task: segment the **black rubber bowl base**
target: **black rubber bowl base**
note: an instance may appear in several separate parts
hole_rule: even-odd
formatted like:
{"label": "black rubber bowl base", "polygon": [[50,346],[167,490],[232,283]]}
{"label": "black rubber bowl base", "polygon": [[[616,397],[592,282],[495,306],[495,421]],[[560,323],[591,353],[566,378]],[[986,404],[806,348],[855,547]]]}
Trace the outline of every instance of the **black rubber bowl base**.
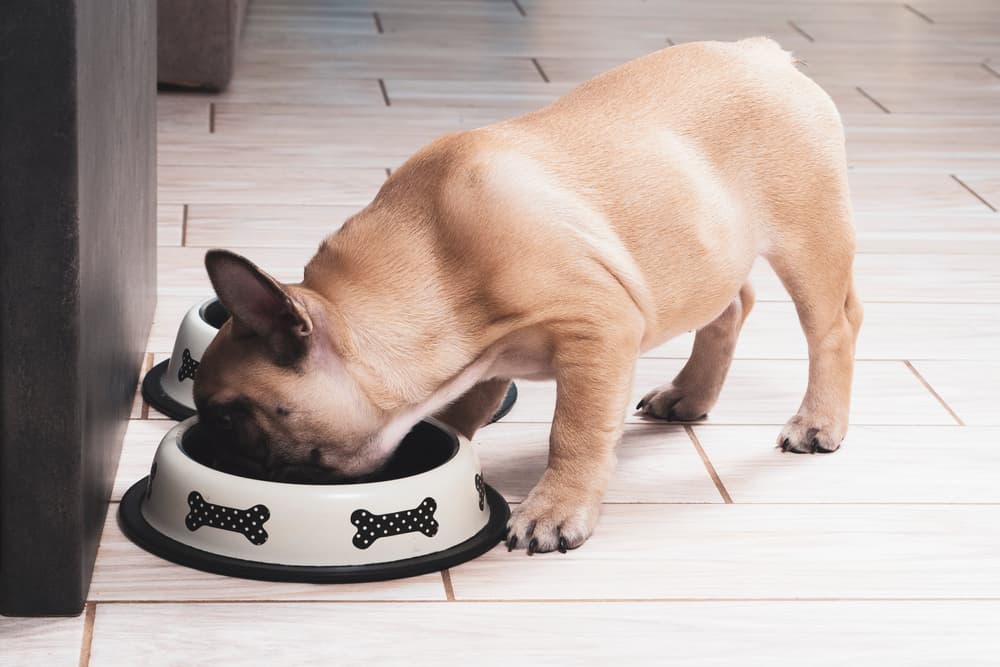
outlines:
{"label": "black rubber bowl base", "polygon": [[389,562],[346,566],[310,566],[269,564],[222,556],[188,546],[163,535],[147,523],[141,512],[141,505],[146,491],[147,477],[134,484],[122,498],[118,513],[119,524],[124,534],[141,548],[168,561],[207,572],[241,578],[285,582],[320,583],[355,583],[379,581],[418,576],[458,565],[473,559],[490,550],[504,538],[510,511],[506,501],[492,486],[486,485],[485,491],[491,514],[488,524],[473,537],[451,548],[428,555]]}
{"label": "black rubber bowl base", "polygon": [[162,387],[162,381],[169,364],[169,360],[165,360],[151,368],[144,377],[142,384],[142,395],[146,402],[163,414],[177,421],[182,421],[196,414],[195,410],[178,402],[167,394]]}

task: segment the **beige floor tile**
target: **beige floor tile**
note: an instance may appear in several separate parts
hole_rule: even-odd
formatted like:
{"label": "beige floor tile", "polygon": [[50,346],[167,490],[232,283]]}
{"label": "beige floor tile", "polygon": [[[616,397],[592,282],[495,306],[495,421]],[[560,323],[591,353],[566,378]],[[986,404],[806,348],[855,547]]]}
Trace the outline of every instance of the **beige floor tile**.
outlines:
{"label": "beige floor tile", "polygon": [[1000,362],[992,361],[928,361],[913,361],[915,368],[963,422],[969,425],[1000,425]]}
{"label": "beige floor tile", "polygon": [[[782,424],[796,412],[804,393],[807,377],[806,361],[736,360],[733,364],[718,403],[710,413],[707,424],[764,424],[775,425],[772,436],[761,441],[758,446],[767,449],[773,445]],[[851,420],[855,424],[897,425],[920,424],[952,425],[956,422],[902,362],[861,361],[856,364]],[[555,383],[518,381],[519,401],[504,421],[511,422],[551,422],[555,404]],[[683,359],[662,359],[642,358],[639,363],[630,408],[648,391],[659,385],[670,381],[683,365]],[[642,423],[641,419],[629,413],[627,422]]]}
{"label": "beige floor tile", "polygon": [[255,15],[266,15],[270,14],[303,16],[309,18],[315,16],[340,15],[347,11],[366,13],[370,11],[424,14],[446,14],[493,20],[519,16],[514,5],[506,0],[500,0],[485,2],[481,0],[423,0],[418,5],[409,0],[366,0],[362,7],[356,4],[330,3],[323,0],[312,0],[308,2],[295,1],[290,3],[270,1],[255,3],[253,10]]}
{"label": "beige floor tile", "polygon": [[[856,356],[859,360],[900,359],[998,359],[1000,355],[996,332],[1000,329],[1000,308],[972,303],[900,303],[870,302],[865,305],[865,317],[858,340]],[[762,302],[757,304],[744,326],[736,350],[736,359],[807,359],[807,345],[792,302]],[[646,357],[682,357],[689,353],[693,336],[689,334],[677,338],[649,352]]]}
{"label": "beige floor tile", "polygon": [[244,600],[432,600],[446,599],[441,574],[435,573],[401,580],[363,584],[308,584],[255,581],[217,575],[173,564],[150,554],[131,543],[122,533],[117,523],[117,505],[112,503],[102,536],[89,597],[93,601],[169,601]]}
{"label": "beige floor tile", "polygon": [[160,246],[180,246],[182,242],[182,234],[184,214],[184,207],[181,205],[174,204],[172,205],[161,205],[157,206],[157,244]]}
{"label": "beige floor tile", "polygon": [[[141,655],[148,665],[210,664],[215,665],[272,664],[325,665],[416,664],[505,666],[517,661],[546,665],[606,664],[627,662],[638,665],[672,663],[694,666],[741,664],[759,666],[807,664],[819,667],[844,665],[989,665],[998,647],[990,620],[1000,613],[998,602],[789,602],[769,602],[529,603],[417,603],[395,606],[367,603],[270,604],[263,608],[249,604],[234,605],[118,604],[98,607],[91,666],[131,665],[126,658]],[[268,632],[247,632],[264,616]],[[510,638],[502,647],[483,645],[491,638]],[[350,628],[349,637],[337,632],[337,628]]]}
{"label": "beige floor tile", "polygon": [[[204,264],[205,247],[186,247],[182,248],[160,248],[158,255],[158,274],[160,278],[158,289],[159,297],[185,297],[190,299],[189,307],[202,298],[212,294]],[[219,245],[244,255],[263,269],[283,281],[294,282],[301,280],[305,266],[318,247],[318,240],[315,244],[296,246],[244,247],[240,245],[235,234],[233,240]],[[262,214],[266,215],[269,207],[261,207]]]}
{"label": "beige floor tile", "polygon": [[994,23],[1000,21],[1000,7],[988,0],[972,0],[968,2],[956,3],[945,0],[915,0],[913,6],[928,15],[939,24],[946,25],[955,22],[967,22],[971,23],[987,21]]}
{"label": "beige floor tile", "polygon": [[995,597],[1000,595],[1000,533],[983,529],[1000,521],[1000,505],[745,505],[735,504],[637,505],[606,505],[595,534],[584,546],[567,554],[552,553],[528,557],[523,550],[510,553],[501,545],[479,559],[450,570],[456,599],[829,598],[922,598]]}
{"label": "beige floor tile", "polygon": [[[354,78],[375,80],[379,78],[390,79],[477,81],[539,81],[540,77],[529,57],[480,57],[472,59],[461,59],[427,56],[421,53],[413,53],[404,55],[378,54],[362,57],[343,55],[333,60],[318,60],[308,54],[288,54],[280,59],[249,50],[243,50],[238,54],[237,70],[239,78],[259,80],[282,79],[301,85],[314,85],[332,79],[336,80]],[[382,104],[381,95],[377,101]]]}
{"label": "beige floor tile", "polygon": [[67,618],[12,618],[0,616],[0,665],[7,667],[27,667],[35,665],[77,665],[80,659],[84,625],[84,615]]}
{"label": "beige floor tile", "polygon": [[147,349],[163,351],[168,359],[172,350],[182,319],[190,308],[202,302],[214,294],[209,288],[196,294],[196,290],[192,290],[190,295],[175,296],[159,294],[153,321],[147,344]]}
{"label": "beige floor tile", "polygon": [[248,9],[252,14],[252,19],[248,21],[244,29],[248,34],[265,33],[275,33],[304,32],[329,35],[331,39],[343,39],[347,36],[373,36],[377,34],[377,29],[371,13],[348,7],[331,6],[329,12],[303,14],[299,8],[284,7],[284,11],[260,11],[256,4]]}
{"label": "beige floor tile", "polygon": [[262,204],[291,204],[304,205],[319,204],[366,205],[373,197],[386,177],[383,169],[303,168],[285,168],[230,166],[223,169],[209,167],[161,165],[158,170],[159,198],[162,203],[183,204],[225,203]]}
{"label": "beige floor tile", "polygon": [[963,213],[982,213],[986,208],[946,173],[934,174],[922,174],[887,172],[867,172],[852,172],[849,176],[852,201],[856,212],[891,212],[897,215],[924,215],[930,213],[947,213],[951,215]]}
{"label": "beige floor tile", "polygon": [[277,58],[289,53],[309,53],[332,59],[344,54],[359,57],[388,55],[401,56],[415,52],[438,58],[461,57],[470,50],[492,57],[526,57],[552,55],[568,56],[586,47],[600,55],[612,55],[626,60],[663,46],[666,37],[657,25],[642,35],[623,27],[607,31],[605,40],[599,40],[599,30],[532,34],[524,30],[502,33],[489,23],[480,21],[464,29],[457,29],[453,21],[417,30],[398,30],[397,26],[403,15],[390,16],[382,14],[386,32],[382,35],[362,36],[336,40],[317,33],[263,31],[247,34],[243,42],[245,48]]}
{"label": "beige floor tile", "polygon": [[995,474],[1000,467],[1000,429],[953,426],[894,427],[853,426],[839,452],[825,456],[792,455],[759,445],[775,436],[771,427],[695,426],[695,433],[732,499],[738,503],[1000,503],[1000,489]]}
{"label": "beige floor tile", "polygon": [[[882,302],[945,303],[995,303],[1000,301],[1000,265],[993,256],[960,254],[907,254],[863,253],[856,256],[854,264],[854,276],[856,289],[866,303]],[[788,300],[789,296],[766,261],[761,258],[755,265],[750,279],[755,289],[758,301],[773,300]]]}
{"label": "beige floor tile", "polygon": [[[1000,208],[1000,175],[995,173],[989,176],[981,175],[959,175],[968,186],[994,209]],[[997,87],[1000,87],[1000,79],[998,79]],[[1000,224],[1000,218],[996,221]]]}
{"label": "beige floor tile", "polygon": [[981,254],[993,255],[1000,252],[1000,230],[996,223],[996,215],[983,205],[978,211],[965,210],[961,212],[913,213],[904,210],[858,211],[855,216],[858,250],[862,252],[929,254],[934,253]]}
{"label": "beige floor tile", "polygon": [[129,487],[147,475],[158,445],[166,433],[177,423],[172,420],[164,419],[134,419],[129,422],[124,438],[121,455],[112,491],[111,500],[118,501]]}
{"label": "beige floor tile", "polygon": [[240,246],[246,248],[277,248],[300,247],[315,251],[323,239],[334,232],[352,215],[360,210],[361,206],[254,206],[238,204],[204,204],[188,207],[187,245],[193,247],[223,247]]}
{"label": "beige floor tile", "polygon": [[874,83],[864,89],[893,113],[947,113],[954,112],[995,114],[1000,106],[1000,79],[994,84],[977,88],[959,87],[936,87],[933,95],[928,95],[926,87],[920,84],[904,85],[885,83],[880,84]]}
{"label": "beige floor tile", "polygon": [[898,64],[916,67],[925,64],[941,64],[956,63],[977,64],[983,61],[984,55],[977,50],[965,49],[950,43],[915,40],[882,40],[876,41],[866,40],[859,42],[848,39],[844,38],[811,43],[805,41],[794,48],[795,55],[809,63],[818,62],[833,62],[839,65],[862,65],[866,63],[873,67]]}
{"label": "beige floor tile", "polygon": [[192,137],[200,137],[209,135],[210,125],[210,105],[213,100],[213,96],[209,94],[195,95],[189,93],[161,92],[157,96],[157,129],[159,134],[168,133],[182,134]]}
{"label": "beige floor tile", "polygon": [[[1000,139],[992,129],[998,121],[994,115],[952,113],[945,114],[845,114],[844,121],[847,135],[849,164],[856,169],[890,169],[904,171],[922,171],[930,173],[963,173],[995,170],[1000,158]],[[943,65],[946,69],[972,73],[975,78],[993,76],[978,64]],[[889,73],[896,77],[898,72],[910,72],[912,77],[920,77],[925,67],[896,66]],[[1000,78],[993,78],[994,83],[1000,82]]]}
{"label": "beige floor tile", "polygon": [[207,140],[184,137],[160,137],[168,143],[162,144],[157,155],[160,167],[212,167],[225,169],[231,166],[255,166],[284,169],[329,168],[355,168],[383,170],[400,164],[420,148],[439,136],[441,132],[429,132],[426,138],[395,138],[385,135],[371,137],[346,135],[342,138],[320,140],[307,138],[282,140],[280,134],[270,138],[258,136],[248,137],[235,135],[227,132],[208,135]]}
{"label": "beige floor tile", "polygon": [[[229,87],[223,92],[212,95],[211,102],[235,103],[240,102],[282,104],[286,103],[360,107],[377,106],[384,104],[377,78],[343,78],[328,70],[314,70],[308,74],[299,71],[299,76],[289,76],[271,75],[270,71],[258,72],[250,68],[246,70],[238,69]],[[222,130],[216,125],[216,131]]]}
{"label": "beige floor tile", "polygon": [[[605,500],[616,503],[649,502],[708,503],[723,502],[684,428],[676,425],[629,425],[617,450],[618,458],[616,473]],[[482,428],[474,439],[482,463],[485,479],[511,502],[519,502],[532,488],[544,470],[547,462],[550,424],[544,423],[501,423]]]}
{"label": "beige floor tile", "polygon": [[441,81],[388,80],[385,83],[390,102],[396,106],[474,106],[490,108],[512,107],[511,117],[521,112],[545,106],[573,88],[572,84],[556,83],[546,83],[540,80],[529,82],[473,82]]}
{"label": "beige floor tile", "polygon": [[139,386],[137,385],[130,412],[129,420],[137,420],[142,419],[143,407],[143,400]]}

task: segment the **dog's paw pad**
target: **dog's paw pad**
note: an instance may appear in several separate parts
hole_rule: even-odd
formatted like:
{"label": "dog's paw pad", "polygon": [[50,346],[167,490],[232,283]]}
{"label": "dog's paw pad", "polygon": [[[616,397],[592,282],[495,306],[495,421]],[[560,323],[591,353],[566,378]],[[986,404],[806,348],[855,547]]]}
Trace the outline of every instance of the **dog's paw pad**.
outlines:
{"label": "dog's paw pad", "polygon": [[704,418],[714,401],[697,396],[697,392],[690,391],[671,383],[657,388],[647,393],[639,402],[635,408],[640,415],[671,421],[694,421]]}
{"label": "dog's paw pad", "polygon": [[592,533],[599,514],[600,503],[559,500],[557,495],[536,488],[521,505],[514,510],[508,524],[508,532],[505,542],[508,550],[523,548],[530,555],[555,551],[565,553],[582,545]]}
{"label": "dog's paw pad", "polygon": [[785,452],[804,454],[829,453],[838,450],[844,436],[844,429],[801,415],[797,415],[788,421],[778,437],[777,444],[778,448]]}

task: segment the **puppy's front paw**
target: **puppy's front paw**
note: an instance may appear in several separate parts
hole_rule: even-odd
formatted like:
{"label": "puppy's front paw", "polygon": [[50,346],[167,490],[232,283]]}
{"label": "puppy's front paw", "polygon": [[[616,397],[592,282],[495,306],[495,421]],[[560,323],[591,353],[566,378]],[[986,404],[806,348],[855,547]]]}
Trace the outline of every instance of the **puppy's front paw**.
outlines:
{"label": "puppy's front paw", "polygon": [[563,553],[582,545],[592,533],[599,517],[600,507],[600,497],[594,498],[578,489],[569,488],[548,477],[548,472],[525,499],[513,512],[508,524],[507,549],[525,548],[529,554],[558,550]]}
{"label": "puppy's front paw", "polygon": [[705,417],[708,411],[713,407],[714,397],[702,395],[706,393],[695,388],[678,386],[673,383],[669,383],[658,387],[647,393],[638,404],[635,409],[642,415],[670,421],[695,421]]}
{"label": "puppy's front paw", "polygon": [[777,444],[782,451],[797,453],[828,453],[836,451],[840,446],[845,434],[846,428],[836,424],[835,420],[825,419],[820,417],[800,414],[792,418],[788,421],[778,437]]}

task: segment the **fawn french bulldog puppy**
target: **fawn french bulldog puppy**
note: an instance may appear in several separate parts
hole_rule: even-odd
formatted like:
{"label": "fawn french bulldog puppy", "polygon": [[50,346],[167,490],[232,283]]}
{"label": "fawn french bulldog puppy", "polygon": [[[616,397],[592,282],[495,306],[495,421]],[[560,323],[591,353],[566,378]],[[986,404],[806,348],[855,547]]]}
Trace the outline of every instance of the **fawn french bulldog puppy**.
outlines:
{"label": "fawn french bulldog puppy", "polygon": [[863,314],[852,285],[854,241],[842,125],[831,99],[796,68],[790,55],[766,38],[729,43],[690,43],[655,52],[598,76],[542,110],[480,129],[443,136],[394,171],[370,205],[323,242],[298,284],[282,285],[237,254],[209,251],[205,261],[214,288],[233,316],[204,354],[193,392],[202,420],[230,433],[237,445],[280,477],[284,471],[308,466],[345,476],[363,476],[379,468],[414,422],[433,414],[470,437],[495,411],[511,378],[556,379],[548,468],[509,521],[508,546],[541,552],[579,547],[592,533],[613,468],[638,356],[679,333],[697,329],[691,358],[674,379],[648,392],[638,405],[643,415],[670,420],[696,420],[712,409],[730,364],[737,336],[755,300],[748,278],[755,257],[765,256],[794,300],[810,351],[806,397],[777,438],[781,449],[792,452],[836,451],[847,429],[855,341]]}

